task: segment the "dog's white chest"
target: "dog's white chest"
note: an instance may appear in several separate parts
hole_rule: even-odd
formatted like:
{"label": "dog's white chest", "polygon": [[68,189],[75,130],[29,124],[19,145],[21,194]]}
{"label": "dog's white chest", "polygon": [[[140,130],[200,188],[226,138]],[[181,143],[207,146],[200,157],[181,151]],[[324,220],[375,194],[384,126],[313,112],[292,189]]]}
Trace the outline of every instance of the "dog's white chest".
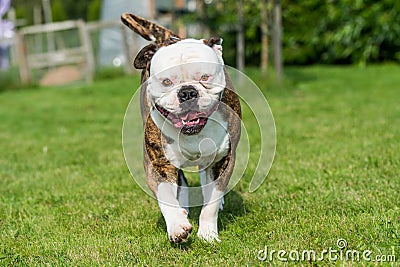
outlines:
{"label": "dog's white chest", "polygon": [[[163,124],[163,133],[175,141],[165,144],[164,151],[168,160],[178,168],[183,168],[193,166],[207,167],[212,163],[220,160],[227,154],[230,143],[228,132],[227,133],[228,122],[224,121],[220,113],[216,111],[209,117],[206,125],[198,135],[185,135],[171,125]],[[157,125],[160,117],[152,116]]]}

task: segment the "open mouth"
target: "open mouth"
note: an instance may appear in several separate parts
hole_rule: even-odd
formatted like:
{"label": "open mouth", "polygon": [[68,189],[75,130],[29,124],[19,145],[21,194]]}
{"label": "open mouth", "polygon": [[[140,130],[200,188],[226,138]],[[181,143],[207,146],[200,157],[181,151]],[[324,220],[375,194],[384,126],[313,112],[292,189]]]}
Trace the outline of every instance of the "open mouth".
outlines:
{"label": "open mouth", "polygon": [[186,115],[179,118],[180,121],[176,120],[174,124],[175,127],[179,127],[181,126],[185,127],[185,126],[189,127],[191,126],[202,125],[204,126],[207,122],[208,117],[206,113],[200,112],[194,112],[192,111],[186,114]]}
{"label": "open mouth", "polygon": [[181,129],[181,132],[188,135],[196,134],[201,131],[203,127],[207,124],[208,118],[216,109],[216,106],[212,108],[209,112],[189,111],[185,113],[181,114],[174,114],[161,107],[156,104],[157,110],[166,118],[171,121],[174,127]]}

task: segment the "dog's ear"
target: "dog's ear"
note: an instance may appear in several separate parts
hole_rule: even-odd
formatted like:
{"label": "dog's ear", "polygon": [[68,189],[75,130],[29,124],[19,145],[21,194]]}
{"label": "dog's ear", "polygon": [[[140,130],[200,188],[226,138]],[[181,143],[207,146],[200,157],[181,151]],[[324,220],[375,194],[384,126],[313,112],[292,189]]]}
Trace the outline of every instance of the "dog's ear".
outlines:
{"label": "dog's ear", "polygon": [[134,60],[134,67],[137,69],[145,69],[147,66],[148,62],[150,62],[153,56],[158,49],[158,46],[154,44],[150,44],[141,49]]}
{"label": "dog's ear", "polygon": [[204,44],[208,45],[209,46],[215,50],[217,51],[221,51],[222,54],[222,45],[223,39],[219,37],[212,37],[208,39],[209,40],[203,39]]}
{"label": "dog's ear", "polygon": [[181,38],[175,34],[170,30],[160,25],[154,23],[138,16],[128,13],[124,13],[121,17],[122,22],[132,30],[143,37],[145,39],[149,41],[155,41],[156,44],[161,44],[170,39],[175,39],[179,40]]}
{"label": "dog's ear", "polygon": [[208,45],[209,46],[216,52],[218,56],[222,59],[222,45],[223,39],[219,37],[212,37],[208,39],[209,40],[203,39],[204,44]]}

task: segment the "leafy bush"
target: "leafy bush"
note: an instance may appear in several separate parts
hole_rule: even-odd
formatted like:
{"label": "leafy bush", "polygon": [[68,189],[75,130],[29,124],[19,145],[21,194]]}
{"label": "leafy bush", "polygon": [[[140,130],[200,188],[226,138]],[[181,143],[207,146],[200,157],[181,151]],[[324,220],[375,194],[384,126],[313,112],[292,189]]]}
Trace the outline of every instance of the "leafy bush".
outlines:
{"label": "leafy bush", "polygon": [[[326,1],[310,0],[299,1],[295,0],[282,0],[283,32],[283,56],[286,64],[310,64],[314,63],[355,64],[364,64],[369,62],[400,61],[400,0],[385,0],[381,1],[369,0],[330,0]],[[224,52],[227,64],[235,64],[236,32],[236,24],[237,18],[236,1],[230,0],[221,0],[205,6],[207,15],[205,20],[197,13],[188,17],[190,21],[202,21],[210,28],[211,32],[224,38],[224,46],[228,48]],[[261,51],[260,14],[260,2],[253,0],[243,1],[245,18],[246,58],[246,65],[258,65]],[[272,9],[272,0],[269,0],[269,9]],[[272,11],[269,15],[272,27]]]}
{"label": "leafy bush", "polygon": [[315,0],[300,1],[288,0],[283,2],[284,28],[285,34],[284,38],[286,58],[287,63],[362,63],[400,60],[395,54],[400,50],[400,8],[400,2],[395,0],[376,1],[372,0],[345,0],[327,1],[322,4]]}

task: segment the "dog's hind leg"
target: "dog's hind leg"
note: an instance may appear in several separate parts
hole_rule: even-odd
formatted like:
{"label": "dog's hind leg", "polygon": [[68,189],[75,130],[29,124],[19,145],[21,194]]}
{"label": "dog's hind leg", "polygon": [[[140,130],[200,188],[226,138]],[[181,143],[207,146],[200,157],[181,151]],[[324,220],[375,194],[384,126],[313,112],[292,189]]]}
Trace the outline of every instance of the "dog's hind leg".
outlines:
{"label": "dog's hind leg", "polygon": [[220,211],[222,211],[225,203],[224,198],[225,197],[222,197],[219,208]]}
{"label": "dog's hind leg", "polygon": [[201,212],[199,220],[199,228],[197,236],[206,241],[209,242],[215,241],[220,242],[220,240],[218,237],[218,229],[217,225],[218,217],[218,212],[222,204],[222,199],[225,191],[218,190],[214,181],[213,176],[210,170],[200,171],[200,179],[202,184],[203,202],[204,203]]}
{"label": "dog's hind leg", "polygon": [[[201,184],[202,187],[207,185],[208,182],[211,182],[207,180],[206,172],[207,171],[203,170],[199,172],[200,176],[200,180]],[[221,200],[219,207],[219,210],[222,211],[224,206],[225,200],[224,202],[224,197],[222,197]]]}
{"label": "dog's hind leg", "polygon": [[188,183],[186,178],[182,170],[179,170],[178,173],[179,178],[178,185],[179,185],[178,190],[178,196],[177,196],[179,203],[180,207],[181,207],[185,209],[189,215],[189,192]]}

